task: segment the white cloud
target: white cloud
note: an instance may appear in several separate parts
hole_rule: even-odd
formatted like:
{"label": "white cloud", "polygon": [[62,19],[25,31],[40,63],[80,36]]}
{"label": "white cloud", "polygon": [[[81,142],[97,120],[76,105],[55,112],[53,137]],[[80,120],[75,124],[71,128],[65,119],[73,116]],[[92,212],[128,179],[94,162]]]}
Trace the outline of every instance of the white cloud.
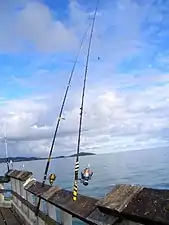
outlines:
{"label": "white cloud", "polygon": [[[125,57],[139,54],[145,47],[149,46],[146,42],[146,38],[141,31],[141,26],[149,11],[150,3],[140,6],[133,1],[126,0],[124,1],[118,1],[118,9],[113,8],[112,4],[107,8],[100,9],[100,11],[96,21],[96,25],[92,48],[93,59],[89,69],[89,75],[85,100],[84,119],[82,136],[81,151],[107,152],[120,151],[128,149],[134,149],[164,145],[168,143],[166,132],[169,127],[168,112],[168,97],[169,83],[162,86],[157,86],[161,81],[168,82],[168,74],[161,74],[158,70],[150,69],[131,74],[117,74],[113,72],[117,66]],[[46,155],[49,149],[59,109],[61,97],[57,95],[52,91],[58,81],[58,76],[53,78],[49,69],[43,76],[33,76],[26,80],[13,75],[12,81],[25,87],[31,85],[35,87],[39,86],[50,87],[51,94],[40,95],[20,99],[7,100],[0,98],[0,135],[2,139],[6,130],[10,148],[11,154],[33,154]],[[13,9],[14,5],[6,8],[6,11],[13,12],[13,19],[7,15],[1,15],[8,24],[7,29],[2,27],[0,39],[0,52],[25,49],[25,46],[30,46],[41,52],[53,52],[68,49],[68,52],[77,46],[78,38],[84,31],[92,12],[88,12],[74,1],[70,1],[69,21],[66,24],[53,18],[52,13],[46,5],[35,1],[23,1],[22,9],[14,13]],[[77,141],[78,122],[79,122],[80,93],[81,89],[77,89],[72,85],[71,93],[68,100],[69,102],[64,112],[65,121],[62,121],[58,136],[56,142],[55,154],[62,155],[75,152]],[[82,76],[78,75],[79,87]],[[148,74],[143,78],[139,73]],[[96,59],[99,54],[100,60],[96,62]],[[81,74],[82,70],[78,70],[77,74]],[[130,90],[122,90],[130,86]],[[140,89],[133,88],[137,85]],[[63,73],[59,73],[61,78]]]}
{"label": "white cloud", "polygon": [[[87,26],[93,15],[93,11],[88,11],[77,3],[77,1],[70,0],[68,17],[66,22],[62,22],[61,20],[54,18],[53,13],[48,6],[39,1],[18,0],[15,4],[8,0],[4,7],[2,9],[0,28],[1,37],[0,38],[0,48],[1,52],[7,52],[21,50],[35,49],[41,52],[50,52],[54,53],[57,51],[75,50],[79,41],[78,38],[82,36]],[[142,37],[140,28],[141,24],[145,19],[149,10],[150,4],[141,7],[133,1],[121,0],[114,8],[114,3],[110,4],[110,6],[105,8],[99,8],[99,10],[96,23],[93,48],[97,54],[102,52],[102,57],[109,58],[110,54],[113,56],[114,63],[118,63],[121,58],[127,56],[129,54],[137,54],[141,48],[146,47]]]}
{"label": "white cloud", "polygon": [[[41,52],[52,52],[70,50],[75,50],[78,40],[70,28],[65,25],[60,21],[53,18],[52,13],[48,7],[48,6],[41,3],[37,1],[23,1],[23,4],[16,2],[16,4],[12,4],[8,0],[9,4],[5,4],[6,7],[2,8],[3,12],[0,16],[0,34],[1,32],[0,41],[0,52],[9,52],[14,51],[25,50],[33,48]],[[20,9],[15,9],[18,7]]]}

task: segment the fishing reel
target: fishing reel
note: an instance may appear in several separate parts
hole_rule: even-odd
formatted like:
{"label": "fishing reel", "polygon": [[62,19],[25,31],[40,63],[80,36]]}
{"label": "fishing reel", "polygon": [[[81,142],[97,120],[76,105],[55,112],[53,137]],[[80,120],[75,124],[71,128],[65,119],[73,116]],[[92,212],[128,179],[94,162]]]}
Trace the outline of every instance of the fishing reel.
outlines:
{"label": "fishing reel", "polygon": [[88,186],[89,182],[88,180],[81,180],[81,182],[84,186]]}
{"label": "fishing reel", "polygon": [[51,174],[50,174],[48,179],[50,184],[50,185],[54,185],[53,184],[56,179],[56,175],[53,173]]}
{"label": "fishing reel", "polygon": [[84,186],[88,186],[90,180],[92,179],[93,173],[90,169],[90,165],[88,163],[88,167],[85,168],[83,172],[81,172],[81,178],[79,179]]}

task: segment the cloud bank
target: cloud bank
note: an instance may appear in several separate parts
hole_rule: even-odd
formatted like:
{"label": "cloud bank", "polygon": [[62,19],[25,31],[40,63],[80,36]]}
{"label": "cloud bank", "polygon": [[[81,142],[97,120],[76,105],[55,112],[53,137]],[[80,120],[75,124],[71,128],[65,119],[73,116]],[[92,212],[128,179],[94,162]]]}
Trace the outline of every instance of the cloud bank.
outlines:
{"label": "cloud bank", "polygon": [[[124,0],[120,1],[105,1],[100,3],[94,34],[86,90],[82,136],[81,151],[100,153],[141,149],[168,145],[169,115],[168,117],[169,88],[168,63],[166,18],[167,14],[167,4],[150,1]],[[73,61],[82,36],[92,17],[94,4],[84,4],[80,1],[64,1],[51,7],[50,3],[41,1],[33,1],[19,0],[14,3],[7,1],[0,7],[1,14],[0,39],[0,50],[2,62],[1,71],[0,104],[0,121],[1,155],[4,155],[4,136],[6,132],[10,155],[31,155],[46,156],[49,149],[63,95]],[[62,120],[56,142],[54,155],[63,155],[72,153],[76,151],[81,95],[87,44],[87,38],[81,53],[64,112],[65,120]]]}

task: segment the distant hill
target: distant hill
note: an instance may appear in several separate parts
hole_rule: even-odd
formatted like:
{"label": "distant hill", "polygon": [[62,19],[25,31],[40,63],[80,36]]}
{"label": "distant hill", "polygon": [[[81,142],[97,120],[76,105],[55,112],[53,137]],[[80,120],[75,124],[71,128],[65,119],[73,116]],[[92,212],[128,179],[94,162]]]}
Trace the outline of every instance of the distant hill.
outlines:
{"label": "distant hill", "polygon": [[[12,160],[13,162],[28,161],[38,160],[41,158],[33,157],[9,157],[9,161]],[[0,163],[6,162],[8,160],[5,158],[0,158]]]}
{"label": "distant hill", "polygon": [[[95,155],[97,154],[86,152],[81,152],[80,151],[79,156],[86,156],[91,155]],[[77,155],[78,154],[73,154],[69,156],[67,157],[76,157]]]}
{"label": "distant hill", "polygon": [[[12,160],[12,162],[16,162],[27,161],[44,160],[48,159],[47,158],[39,157],[9,157],[9,161]],[[73,155],[65,156],[52,157],[52,159],[60,158],[64,158],[75,157],[77,156],[77,154],[71,154]],[[96,155],[97,154],[86,152],[82,152],[78,155],[80,156]],[[4,163],[8,160],[6,158],[0,158],[0,163]]]}

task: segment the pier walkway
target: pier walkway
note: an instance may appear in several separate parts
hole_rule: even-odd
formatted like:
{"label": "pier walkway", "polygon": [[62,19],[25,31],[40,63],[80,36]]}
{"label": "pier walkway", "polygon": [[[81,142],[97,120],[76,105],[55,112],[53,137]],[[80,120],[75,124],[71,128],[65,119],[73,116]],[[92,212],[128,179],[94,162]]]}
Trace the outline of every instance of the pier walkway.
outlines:
{"label": "pier walkway", "polygon": [[23,222],[22,219],[17,215],[19,214],[16,214],[12,208],[0,208],[0,225],[22,225],[24,224],[24,220]]}

